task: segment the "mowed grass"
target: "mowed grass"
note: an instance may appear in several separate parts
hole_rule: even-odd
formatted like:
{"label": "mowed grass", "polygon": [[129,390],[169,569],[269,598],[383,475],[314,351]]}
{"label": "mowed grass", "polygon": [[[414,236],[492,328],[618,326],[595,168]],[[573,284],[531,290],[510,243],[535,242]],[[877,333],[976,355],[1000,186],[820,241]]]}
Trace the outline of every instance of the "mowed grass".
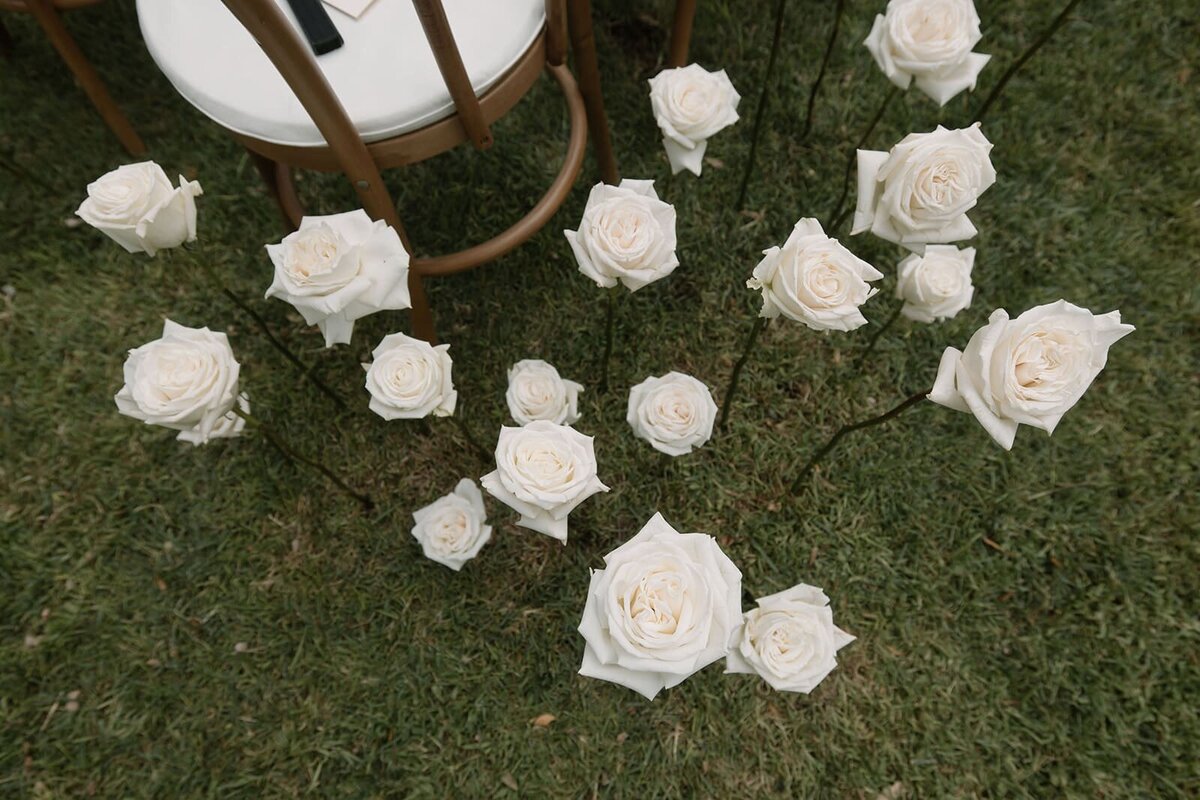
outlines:
{"label": "mowed grass", "polygon": [[[568,545],[514,526],[513,512],[490,501],[494,540],[459,574],[424,559],[409,533],[411,511],[487,470],[447,420],[388,424],[368,412],[360,364],[384,333],[408,329],[405,313],[389,312],[359,322],[352,345],[330,351],[286,304],[261,299],[271,277],[263,245],[282,236],[279,220],[240,148],[175,94],[145,53],[128,0],[70,14],[68,22],[165,169],[201,180],[199,252],[351,406],[344,414],[312,389],[184,257],[135,258],[71,218],[89,180],[126,161],[30,18],[5,14],[19,49],[0,69],[0,265],[0,478],[0,795],[18,797],[1016,797],[1195,797],[1199,792],[1197,335],[1200,172],[1196,14],[1188,0],[1090,0],[1017,77],[985,123],[1000,179],[971,214],[979,228],[974,306],[944,325],[896,324],[858,375],[852,365],[873,329],[822,336],[784,320],[770,325],[748,367],[729,431],[692,456],[671,460],[633,438],[624,421],[627,387],[652,374],[685,370],[721,393],[759,303],[744,284],[762,249],[782,241],[799,216],[826,217],[837,195],[847,152],[889,87],[860,43],[884,0],[850,1],[808,142],[796,140],[831,18],[831,3],[791,3],[770,115],[746,209],[733,208],[770,39],[770,2],[701,2],[692,56],[707,68],[726,68],[743,95],[742,122],[713,139],[703,177],[669,176],[644,84],[662,64],[671,3],[597,0],[596,21],[608,106],[623,174],[653,179],[678,210],[681,267],[669,278],[620,300],[613,392],[596,395],[604,295],[577,271],[561,230],[575,227],[596,169],[592,163],[553,225],[497,264],[430,284],[466,422],[485,440],[505,424],[505,369],[518,358],[543,357],[587,386],[579,429],[595,436],[601,476],[612,488],[573,513]],[[782,694],[714,665],[649,704],[629,690],[576,676],[584,643],[575,631],[592,567],[658,510],[680,530],[711,532],[743,571],[747,600],[805,581],[828,590],[838,624],[858,637],[812,696]],[[1100,313],[1116,308],[1139,330],[1114,347],[1107,368],[1051,439],[1025,427],[1007,454],[968,416],[928,405],[848,440],[798,498],[788,494],[797,467],[840,424],[877,413],[931,382],[943,346],[962,346],[995,306],[1015,312],[1062,297]],[[125,350],[157,337],[165,318],[229,331],[255,411],[381,502],[369,515],[255,436],[194,449],[115,413]],[[388,178],[420,252],[444,252],[487,238],[523,213],[550,182],[566,143],[565,111],[546,80],[497,129],[491,153],[458,150]],[[989,64],[975,97],[959,96],[943,109],[913,91],[890,107],[870,144],[883,149],[909,132],[958,125],[1057,11],[1060,3],[979,0]],[[891,313],[898,248],[867,236],[842,239],[889,276],[865,311],[876,325]],[[354,208],[354,195],[339,177],[302,174],[301,189],[314,214]]]}

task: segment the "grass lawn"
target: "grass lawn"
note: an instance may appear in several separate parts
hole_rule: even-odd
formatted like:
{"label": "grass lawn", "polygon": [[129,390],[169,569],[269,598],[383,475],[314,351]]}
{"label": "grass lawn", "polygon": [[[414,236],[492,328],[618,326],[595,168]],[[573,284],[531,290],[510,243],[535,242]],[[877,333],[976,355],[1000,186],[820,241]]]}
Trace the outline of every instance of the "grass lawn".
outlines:
{"label": "grass lawn", "polygon": [[[545,358],[587,386],[579,429],[595,436],[601,478],[613,488],[572,513],[568,545],[514,526],[515,513],[489,500],[495,538],[460,574],[425,559],[410,535],[411,511],[488,470],[448,420],[388,424],[369,412],[360,363],[384,334],[408,328],[405,312],[386,312],[359,322],[352,345],[331,349],[283,302],[262,299],[272,271],[262,245],[283,235],[279,220],[243,150],[175,94],[141,45],[130,0],[69,14],[68,22],[166,171],[201,180],[199,251],[351,405],[337,413],[184,258],[132,256],[71,218],[89,181],[126,160],[29,17],[3,15],[19,46],[0,74],[0,496],[0,795],[18,797],[385,797],[1194,797],[1200,794],[1197,525],[1200,196],[1200,29],[1190,0],[1090,0],[1012,82],[984,125],[1000,179],[971,214],[979,229],[973,307],[940,326],[897,322],[859,375],[852,364],[873,330],[821,335],[783,319],[768,326],[747,369],[729,431],[691,456],[670,460],[631,435],[624,418],[627,388],[647,376],[680,369],[722,392],[760,301],[744,284],[762,249],[782,242],[799,216],[826,217],[837,195],[847,152],[890,86],[860,44],[885,0],[850,0],[807,144],[795,140],[831,19],[831,3],[792,2],[773,105],[746,209],[733,209],[770,37],[771,2],[701,2],[692,57],[707,68],[726,68],[743,95],[741,123],[711,140],[703,178],[669,175],[644,83],[662,64],[671,3],[596,0],[597,34],[618,159],[625,176],[651,178],[678,210],[681,267],[669,278],[619,300],[613,392],[596,396],[604,295],[578,272],[561,230],[575,227],[596,172],[592,162],[559,216],[529,244],[486,268],[430,283],[441,336],[450,343],[464,420],[488,441],[506,421],[505,369],[519,358]],[[680,530],[711,532],[743,572],[747,598],[807,581],[829,592],[837,623],[859,639],[840,653],[840,667],[810,696],[776,693],[752,676],[725,676],[715,664],[649,704],[630,690],[576,676],[584,644],[576,631],[591,568],[658,510]],[[840,424],[875,414],[931,382],[944,346],[962,346],[996,306],[1015,313],[1062,297],[1100,313],[1116,308],[1139,330],[1115,346],[1106,369],[1052,438],[1026,427],[1006,454],[971,417],[927,404],[846,442],[798,498],[787,491],[798,465]],[[254,436],[193,449],[115,412],[125,350],[158,337],[164,318],[229,332],[255,411],[382,501],[369,515]],[[550,80],[496,127],[492,152],[456,151],[388,177],[418,250],[436,254],[484,239],[520,216],[548,185],[566,145],[566,112]],[[988,65],[975,96],[961,95],[943,108],[913,91],[891,105],[869,145],[884,149],[909,132],[963,124],[1002,71],[1056,14],[1061,2],[979,0]],[[845,243],[888,275],[864,312],[876,325],[892,313],[897,246],[842,231]],[[305,173],[299,186],[313,214],[355,208],[353,192],[340,178]]]}

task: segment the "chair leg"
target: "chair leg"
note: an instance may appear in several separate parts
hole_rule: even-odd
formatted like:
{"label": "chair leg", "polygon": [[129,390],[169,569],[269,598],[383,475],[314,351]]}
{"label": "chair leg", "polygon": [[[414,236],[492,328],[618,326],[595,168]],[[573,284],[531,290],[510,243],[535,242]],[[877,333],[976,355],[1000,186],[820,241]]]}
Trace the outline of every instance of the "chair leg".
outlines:
{"label": "chair leg", "polygon": [[287,167],[247,147],[246,150],[277,206],[285,225],[289,232],[297,230],[304,213],[303,207],[295,191],[290,171]]}
{"label": "chair leg", "polygon": [[668,57],[667,68],[684,67],[688,62],[688,56],[694,18],[696,10],[696,0],[676,0]]}
{"label": "chair leg", "polygon": [[411,331],[413,336],[433,344],[438,342],[432,311],[424,287],[424,279],[414,270],[410,269],[408,282],[409,286],[411,305]]}
{"label": "chair leg", "polygon": [[139,156],[146,152],[146,147],[129,122],[109,94],[104,84],[65,27],[51,0],[27,0],[26,6],[57,50],[98,112],[125,149],[132,155]]}
{"label": "chair leg", "polygon": [[612,146],[608,122],[604,106],[599,75],[599,68],[594,36],[590,0],[568,0],[568,22],[572,47],[575,55],[579,86],[586,108],[590,133],[602,180],[609,184],[617,184],[620,178]]}
{"label": "chair leg", "polygon": [[6,27],[4,26],[2,21],[0,21],[0,56],[7,60],[12,58],[14,47],[14,40]]}

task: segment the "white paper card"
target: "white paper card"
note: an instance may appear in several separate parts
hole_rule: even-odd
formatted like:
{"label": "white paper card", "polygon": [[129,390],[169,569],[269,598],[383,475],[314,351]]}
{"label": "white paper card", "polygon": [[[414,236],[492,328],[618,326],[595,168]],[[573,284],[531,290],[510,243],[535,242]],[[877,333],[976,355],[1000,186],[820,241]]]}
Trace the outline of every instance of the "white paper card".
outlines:
{"label": "white paper card", "polygon": [[356,19],[360,17],[365,11],[375,0],[324,0],[325,3],[342,12]]}

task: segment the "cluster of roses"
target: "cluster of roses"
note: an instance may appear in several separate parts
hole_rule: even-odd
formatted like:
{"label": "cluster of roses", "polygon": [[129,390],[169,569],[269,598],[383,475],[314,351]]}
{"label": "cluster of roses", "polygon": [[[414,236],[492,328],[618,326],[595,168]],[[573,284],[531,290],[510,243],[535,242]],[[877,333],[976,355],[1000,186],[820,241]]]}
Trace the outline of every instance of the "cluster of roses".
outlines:
{"label": "cluster of roses", "polygon": [[[757,610],[741,614],[741,573],[708,534],[677,532],[657,513],[636,536],[604,557],[605,569],[593,571],[580,631],[586,641],[581,674],[624,684],[650,698],[720,658],[731,672],[756,672],[778,689],[808,692],[835,667],[837,650],[854,639],[834,626],[827,596],[805,583],[759,600]],[[858,150],[858,191],[852,234],[870,231],[911,251],[897,266],[897,293],[906,316],[921,323],[949,319],[970,306],[975,249],[954,246],[977,233],[967,213],[996,179],[987,138],[975,127],[910,134],[888,151]],[[1100,316],[1061,300],[1011,318],[1000,308],[961,351],[947,347],[929,400],[974,415],[997,442],[1009,449],[1021,423],[1051,431],[1102,370],[1109,346],[1132,330],[1115,311]],[[599,478],[592,438],[575,430],[581,385],[565,379],[547,362],[530,358],[511,366],[506,401],[516,427],[502,427],[495,450],[495,470],[479,478],[484,490],[520,514],[517,524],[566,542],[568,514],[594,493],[609,490]],[[408,308],[408,254],[390,226],[357,212],[305,218],[297,231],[266,248],[275,272],[266,294],[287,301],[324,334],[326,346],[350,342],[355,320],[379,310]],[[179,439],[196,444],[240,434],[250,413],[248,398],[239,390],[239,366],[224,334],[167,322],[160,339],[130,351],[116,402],[120,413],[179,431]],[[861,310],[883,274],[828,235],[814,218],[800,219],[783,245],[766,250],[746,285],[762,294],[761,318],[787,317],[818,331],[851,331],[868,323]],[[582,273],[606,290],[622,285],[632,292],[671,274],[677,268],[675,208],[658,197],[650,180],[593,187],[578,228],[564,232]],[[912,82],[941,103],[973,84],[988,57],[970,52],[980,35],[972,0],[891,0],[886,14],[878,17],[866,44],[891,81],[905,88]],[[91,184],[79,215],[133,252],[154,253],[195,239],[197,182],[182,179],[175,189],[158,165],[149,162],[122,167]],[[383,338],[364,367],[370,410],[387,420],[454,415],[457,399],[449,350],[396,332]],[[650,98],[672,169],[700,173],[708,138],[737,120],[738,95],[726,74],[692,66],[664,71],[650,81]],[[668,456],[683,456],[710,440],[718,410],[708,386],[688,375],[673,371],[632,387],[626,417],[634,433]],[[479,484],[465,477],[452,492],[414,513],[413,534],[429,558],[459,571],[492,537]]]}

